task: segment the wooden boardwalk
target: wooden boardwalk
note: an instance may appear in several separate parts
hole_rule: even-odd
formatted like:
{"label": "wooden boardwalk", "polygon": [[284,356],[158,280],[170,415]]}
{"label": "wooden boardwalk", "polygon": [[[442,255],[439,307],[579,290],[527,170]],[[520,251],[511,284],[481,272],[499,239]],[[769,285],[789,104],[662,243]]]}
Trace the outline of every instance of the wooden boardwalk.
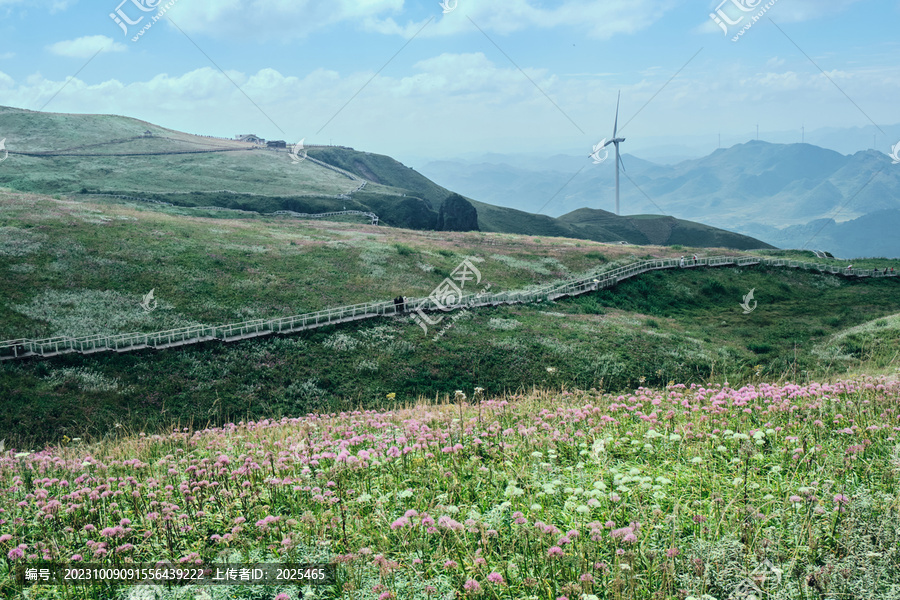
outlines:
{"label": "wooden boardwalk", "polygon": [[407,312],[400,312],[392,300],[353,305],[275,319],[246,321],[238,323],[214,326],[203,325],[150,333],[132,333],[109,335],[96,335],[78,338],[64,337],[0,341],[0,360],[12,360],[30,357],[48,357],[71,353],[89,354],[108,351],[121,353],[151,348],[158,350],[212,341],[231,342],[275,334],[287,334],[347,322],[380,317],[408,316],[417,311],[431,313],[457,309],[551,301],[616,286],[619,282],[650,271],[681,268],[747,266],[761,264],[772,267],[796,268],[851,277],[898,277],[900,273],[885,273],[870,269],[847,269],[829,265],[779,259],[718,256],[697,259],[696,264],[688,259],[682,267],[680,259],[660,259],[641,261],[586,277],[526,290],[487,294],[465,294],[456,305],[445,307],[432,297],[407,299]]}

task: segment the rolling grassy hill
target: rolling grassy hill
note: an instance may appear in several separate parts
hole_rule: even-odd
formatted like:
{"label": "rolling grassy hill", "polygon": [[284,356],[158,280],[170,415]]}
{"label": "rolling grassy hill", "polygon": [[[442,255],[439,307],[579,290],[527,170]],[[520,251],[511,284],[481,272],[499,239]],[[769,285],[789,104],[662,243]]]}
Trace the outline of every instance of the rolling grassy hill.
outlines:
{"label": "rolling grassy hill", "polygon": [[[697,246],[715,245],[741,249],[772,247],[752,238],[695,223],[681,222],[675,227],[671,218],[658,216],[618,217],[605,213],[601,224],[593,211],[575,211],[561,220],[461,198],[390,157],[339,147],[309,149],[310,160],[295,162],[287,150],[263,149],[248,143],[186,134],[121,116],[52,114],[0,107],[0,125],[11,157],[0,167],[0,185],[22,191],[49,194],[106,193],[129,195],[187,206],[219,206],[264,212],[284,210],[312,213],[346,209],[376,212],[383,223],[399,227],[428,230],[484,231],[569,237],[598,241],[624,241],[635,244],[666,244],[687,243]],[[357,191],[361,179],[368,182],[363,190]],[[328,165],[342,169],[352,176],[332,169]]]}
{"label": "rolling grassy hill", "polygon": [[[176,422],[186,424],[303,414],[312,409],[383,405],[388,392],[405,401],[481,386],[492,393],[538,386],[623,389],[643,383],[730,381],[841,374],[859,368],[896,369],[896,315],[900,310],[897,280],[860,281],[796,271],[730,268],[649,274],[610,290],[548,304],[456,312],[426,334],[409,319],[391,319],[331,327],[302,334],[230,344],[215,343],[159,353],[105,354],[0,364],[0,437],[26,446],[68,437],[103,437],[118,423],[148,431]],[[606,245],[585,240],[476,232],[455,233],[395,229],[364,224],[309,221],[104,200],[91,202],[6,191],[0,193],[0,339],[157,330],[196,323],[219,323],[292,314],[403,295],[426,296],[466,257],[477,265],[491,291],[515,290],[643,258],[702,253],[698,248]],[[760,308],[744,316],[738,303],[754,287]],[[152,313],[141,310],[138,303],[153,288],[160,306]],[[811,254],[786,254],[810,260]]]}

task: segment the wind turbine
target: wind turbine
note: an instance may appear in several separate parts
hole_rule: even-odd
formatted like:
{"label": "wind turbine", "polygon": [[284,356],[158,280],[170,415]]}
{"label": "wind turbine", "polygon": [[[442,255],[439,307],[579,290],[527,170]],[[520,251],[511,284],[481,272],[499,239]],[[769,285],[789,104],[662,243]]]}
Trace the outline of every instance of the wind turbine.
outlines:
{"label": "wind turbine", "polygon": [[617,137],[617,124],[619,108],[619,101],[621,92],[619,91],[617,98],[617,106],[614,127],[613,138],[605,143],[601,148],[605,147],[611,144],[615,144],[616,164],[616,175],[615,179],[616,183],[616,215],[620,215],[620,203],[619,198],[620,194],[619,173],[619,166],[621,165],[624,172],[624,165],[621,160],[619,149],[619,144],[626,139]]}

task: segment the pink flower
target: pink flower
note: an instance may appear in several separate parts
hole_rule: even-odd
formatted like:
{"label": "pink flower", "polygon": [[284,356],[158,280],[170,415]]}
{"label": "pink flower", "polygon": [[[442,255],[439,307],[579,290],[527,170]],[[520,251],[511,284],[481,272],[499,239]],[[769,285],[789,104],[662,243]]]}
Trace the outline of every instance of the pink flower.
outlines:
{"label": "pink flower", "polygon": [[792,495],[789,499],[790,502],[795,503],[802,502],[802,498],[800,496],[796,495]]}
{"label": "pink flower", "polygon": [[492,572],[487,576],[487,580],[494,584],[502,585],[504,583],[503,576],[496,572]]}
{"label": "pink flower", "polygon": [[680,550],[677,548],[668,548],[666,552],[666,556],[669,558],[673,558],[679,554]]}
{"label": "pink flower", "polygon": [[12,548],[8,553],[8,559],[13,560],[13,561],[21,558],[25,555],[22,550],[18,548]]}
{"label": "pink flower", "polygon": [[78,562],[83,560],[83,559],[82,555],[78,554],[76,554],[71,557],[70,561],[74,562]]}
{"label": "pink flower", "polygon": [[12,539],[12,536],[9,534],[5,534],[1,536],[0,537],[0,543],[4,543]]}
{"label": "pink flower", "polygon": [[447,560],[443,565],[445,569],[455,569],[458,565],[455,561],[451,560]]}
{"label": "pink flower", "polygon": [[558,546],[554,546],[548,549],[548,557],[562,557],[564,554],[563,549]]}
{"label": "pink flower", "polygon": [[836,503],[846,504],[850,502],[849,498],[842,494],[838,494],[833,497],[833,502]]}
{"label": "pink flower", "polygon": [[477,592],[481,591],[481,587],[479,583],[474,580],[470,579],[466,581],[463,587],[465,591],[470,592]]}
{"label": "pink flower", "polygon": [[388,591],[381,593],[378,597],[379,600],[393,600],[395,597],[392,591]]}

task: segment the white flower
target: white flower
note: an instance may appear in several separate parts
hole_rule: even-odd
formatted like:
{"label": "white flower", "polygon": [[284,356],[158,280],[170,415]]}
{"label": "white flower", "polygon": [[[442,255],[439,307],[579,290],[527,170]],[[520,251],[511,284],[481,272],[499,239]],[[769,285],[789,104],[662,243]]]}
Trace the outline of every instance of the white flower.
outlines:
{"label": "white flower", "polygon": [[18,459],[27,457],[32,453],[28,452],[20,452],[16,454],[15,453],[14,458]]}

